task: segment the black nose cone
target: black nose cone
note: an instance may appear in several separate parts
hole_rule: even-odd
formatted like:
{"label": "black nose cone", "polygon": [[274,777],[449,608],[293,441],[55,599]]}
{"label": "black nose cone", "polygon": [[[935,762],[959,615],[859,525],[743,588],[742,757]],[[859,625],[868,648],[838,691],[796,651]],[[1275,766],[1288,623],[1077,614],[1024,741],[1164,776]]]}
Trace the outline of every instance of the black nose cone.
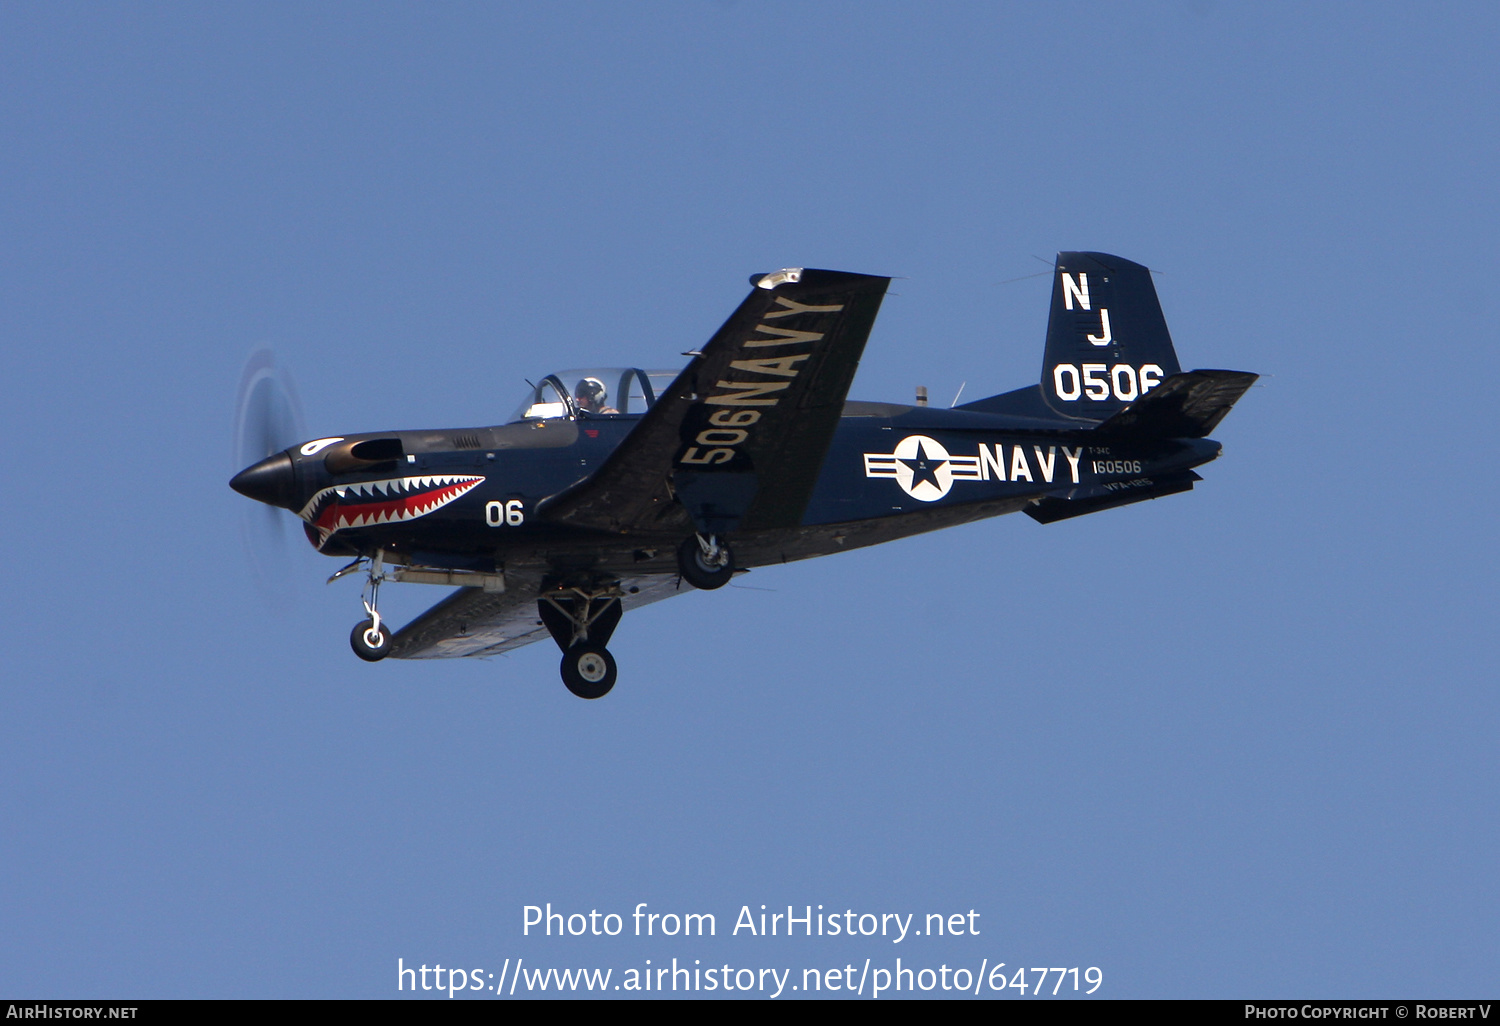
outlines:
{"label": "black nose cone", "polygon": [[242,495],[273,506],[293,508],[296,500],[295,476],[292,462],[289,456],[283,452],[266,458],[243,470],[230,481],[230,486]]}

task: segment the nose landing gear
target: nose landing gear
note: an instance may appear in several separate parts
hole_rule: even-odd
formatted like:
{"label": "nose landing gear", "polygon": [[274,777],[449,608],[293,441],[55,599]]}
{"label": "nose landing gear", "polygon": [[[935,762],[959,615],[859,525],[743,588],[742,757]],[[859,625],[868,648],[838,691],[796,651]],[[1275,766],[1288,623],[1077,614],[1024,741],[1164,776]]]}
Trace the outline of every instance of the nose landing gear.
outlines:
{"label": "nose landing gear", "polygon": [[[367,582],[361,600],[368,618],[355,625],[350,636],[351,648],[358,657],[369,662],[378,662],[390,654],[392,636],[377,610],[379,585],[385,578],[383,570],[383,550],[377,550],[376,555],[367,568]],[[360,560],[356,561],[330,578],[330,582],[358,568]]]}

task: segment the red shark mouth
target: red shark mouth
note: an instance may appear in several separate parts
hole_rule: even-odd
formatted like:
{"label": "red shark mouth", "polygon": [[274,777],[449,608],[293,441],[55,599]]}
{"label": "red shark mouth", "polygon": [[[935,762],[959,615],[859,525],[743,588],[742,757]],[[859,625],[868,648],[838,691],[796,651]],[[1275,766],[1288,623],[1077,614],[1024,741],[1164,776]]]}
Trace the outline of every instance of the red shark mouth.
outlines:
{"label": "red shark mouth", "polygon": [[321,546],[331,535],[341,530],[407,521],[426,515],[452,502],[473,489],[486,479],[482,476],[458,475],[427,475],[405,477],[324,488],[314,495],[298,514],[318,532]]}

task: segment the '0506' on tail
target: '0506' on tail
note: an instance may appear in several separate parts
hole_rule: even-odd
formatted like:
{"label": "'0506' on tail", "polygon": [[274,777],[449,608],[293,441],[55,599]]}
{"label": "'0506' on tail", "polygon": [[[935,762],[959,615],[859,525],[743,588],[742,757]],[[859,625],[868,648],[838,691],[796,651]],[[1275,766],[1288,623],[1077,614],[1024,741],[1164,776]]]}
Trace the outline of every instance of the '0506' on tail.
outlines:
{"label": "'0506' on tail", "polygon": [[1116,256],[1091,252],[1062,252],[1057,255],[1040,390],[1045,403],[1055,413],[1072,418],[1103,422],[1181,370],[1149,270],[1144,266]]}

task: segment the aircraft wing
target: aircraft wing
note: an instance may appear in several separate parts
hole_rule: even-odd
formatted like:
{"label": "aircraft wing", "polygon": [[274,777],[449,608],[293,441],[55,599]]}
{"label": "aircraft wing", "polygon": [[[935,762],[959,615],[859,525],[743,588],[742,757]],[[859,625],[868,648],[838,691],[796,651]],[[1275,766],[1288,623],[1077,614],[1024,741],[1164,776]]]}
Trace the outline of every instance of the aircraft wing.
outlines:
{"label": "aircraft wing", "polygon": [[[473,587],[460,588],[403,627],[393,638],[391,656],[404,659],[429,659],[497,655],[550,637],[537,612],[541,579],[506,574],[506,591],[497,593]],[[675,574],[657,574],[620,578],[624,612],[692,589],[682,586]]]}
{"label": "aircraft wing", "polygon": [[620,533],[706,531],[714,533],[798,526],[841,415],[843,403],[890,278],[824,270],[795,269],[757,277],[751,293],[594,474],[539,504],[538,515],[553,522]]}

